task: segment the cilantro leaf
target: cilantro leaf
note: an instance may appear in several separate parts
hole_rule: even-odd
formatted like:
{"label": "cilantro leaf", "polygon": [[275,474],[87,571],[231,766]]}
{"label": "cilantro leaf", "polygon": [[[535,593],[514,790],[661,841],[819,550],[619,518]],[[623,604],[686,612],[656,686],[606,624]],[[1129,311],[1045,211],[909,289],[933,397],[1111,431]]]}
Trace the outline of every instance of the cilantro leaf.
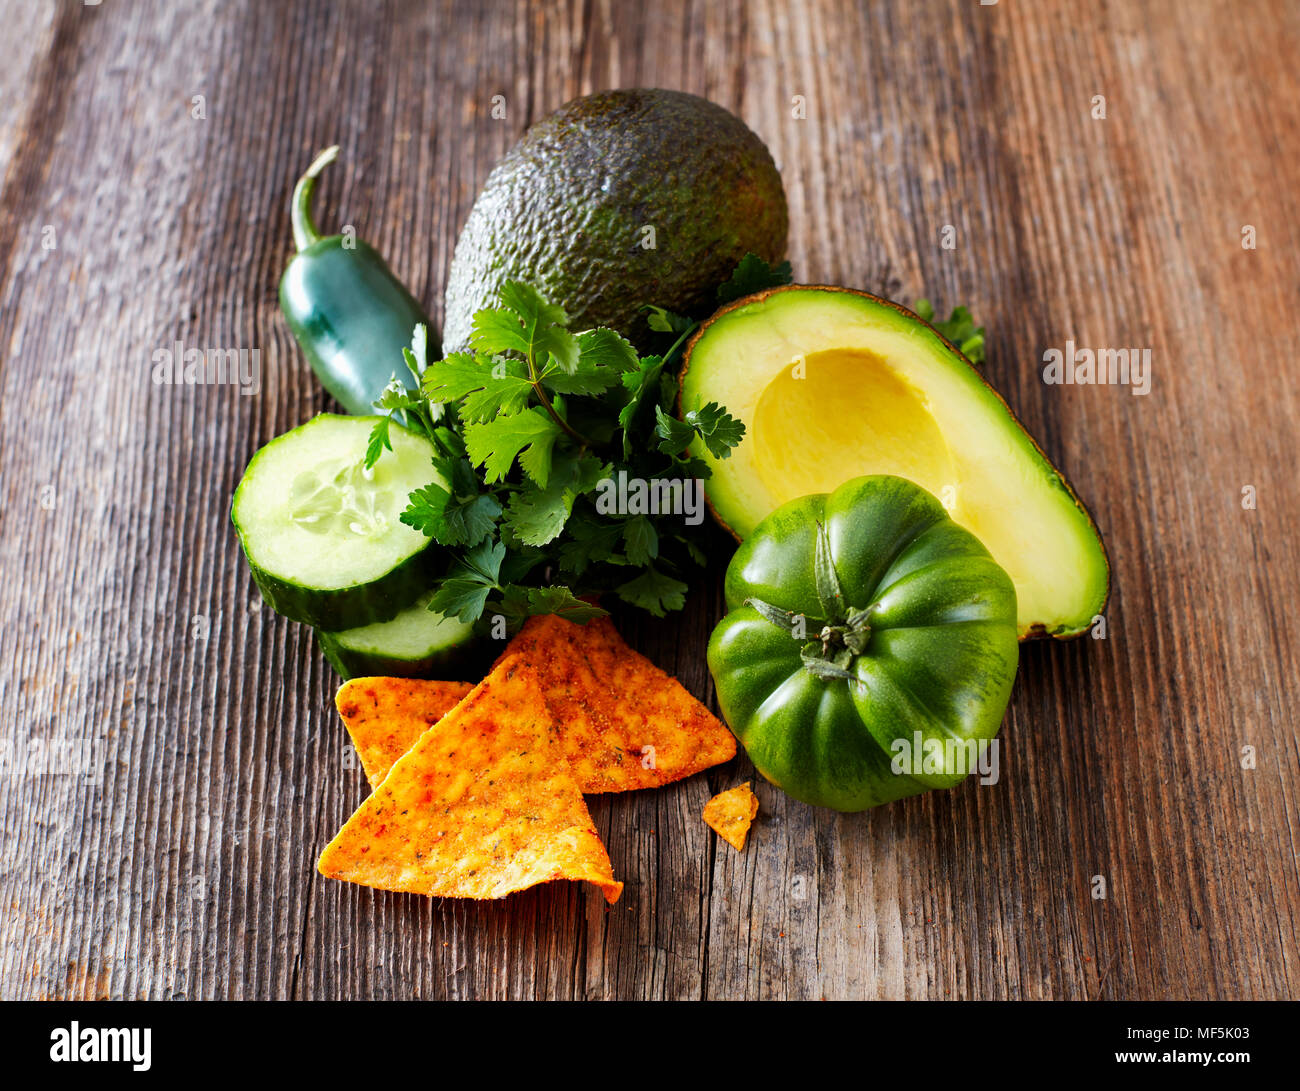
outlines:
{"label": "cilantro leaf", "polygon": [[379,399],[372,404],[379,409],[391,412],[396,411],[413,409],[417,410],[421,408],[421,402],[418,394],[408,389],[395,374],[382,391]]}
{"label": "cilantro leaf", "polygon": [[508,618],[521,620],[529,616],[541,614],[554,614],[570,621],[584,624],[590,620],[607,615],[607,611],[597,605],[580,599],[566,586],[527,587],[509,585],[504,588],[499,604],[500,612]]}
{"label": "cilantro leaf", "polygon": [[679,380],[675,374],[666,371],[660,375],[659,383],[658,400],[660,405],[667,410],[671,410],[677,398],[679,387]]}
{"label": "cilantro leaf", "polygon": [[568,317],[560,305],[550,303],[531,285],[516,281],[506,281],[499,290],[499,296],[502,306],[518,315],[521,324],[530,336],[534,335],[539,329],[555,325],[567,325]]}
{"label": "cilantro leaf", "polygon": [[645,610],[657,617],[663,617],[667,611],[681,610],[684,605],[684,598],[688,585],[661,572],[652,565],[647,565],[644,572],[637,577],[615,588],[615,592],[621,599]]}
{"label": "cilantro leaf", "polygon": [[563,373],[572,374],[578,370],[580,355],[580,347],[578,339],[568,331],[557,325],[538,332],[534,340],[533,347],[534,355],[540,360],[543,355],[548,356]]}
{"label": "cilantro leaf", "polygon": [[498,542],[485,541],[467,552],[454,564],[447,578],[442,581],[429,603],[429,610],[470,623],[482,615],[488,598],[499,586],[500,571],[506,554],[506,547]]}
{"label": "cilantro leaf", "polygon": [[[431,609],[470,622],[497,608],[514,619],[550,612],[582,621],[604,612],[579,598],[583,590],[613,588],[622,599],[659,615],[682,606],[686,589],[678,567],[702,564],[706,556],[689,530],[663,514],[613,512],[593,497],[601,482],[622,472],[643,479],[707,476],[709,468],[692,446],[723,458],[744,434],[744,426],[713,402],[677,416],[676,360],[697,322],[657,306],[644,307],[651,329],[676,336],[664,355],[641,357],[619,332],[603,327],[572,334],[565,312],[527,284],[508,281],[499,292],[498,305],[474,315],[469,350],[428,362],[428,330],[417,329],[402,356],[419,389],[408,391],[396,377],[378,404],[388,414],[373,426],[366,452],[371,464],[394,445],[390,419],[404,413],[433,443],[435,480],[411,493],[400,520],[453,551],[452,565],[432,596]],[[747,258],[721,292],[750,290],[789,273]]]}
{"label": "cilantro leaf", "polygon": [[696,435],[695,429],[688,423],[671,416],[663,410],[662,405],[655,405],[656,433],[661,438],[658,448],[665,453],[674,455],[686,450]]}
{"label": "cilantro leaf", "polygon": [[792,283],[792,269],[788,260],[772,266],[751,251],[742,258],[729,280],[718,288],[716,297],[719,304],[725,304],[766,289]]}
{"label": "cilantro leaf", "polygon": [[934,307],[928,299],[917,299],[913,308],[918,316],[929,323],[972,363],[982,363],[985,359],[984,327],[977,328],[967,306],[955,307],[946,321],[935,321]]}
{"label": "cilantro leaf", "polygon": [[494,585],[499,581],[501,568],[507,551],[501,543],[485,542],[466,552],[458,563],[458,567],[484,581]]}
{"label": "cilantro leaf", "polygon": [[533,568],[547,560],[547,555],[542,549],[529,546],[507,547],[508,551],[500,569],[498,583],[516,583],[524,579]]}
{"label": "cilantro leaf", "polygon": [[689,411],[680,419],[669,416],[660,406],[656,406],[656,432],[661,438],[658,449],[668,454],[678,454],[687,447],[696,435],[700,437],[713,457],[719,459],[729,457],[731,449],[741,441],[745,432],[744,423],[732,417],[715,402],[710,402],[697,409]]}
{"label": "cilantro leaf", "polygon": [[511,497],[507,507],[505,531],[511,539],[528,545],[541,546],[553,541],[563,530],[578,496],[593,489],[609,473],[609,467],[594,457],[558,456],[548,484],[544,488],[528,482]]}
{"label": "cilantro leaf", "polygon": [[389,432],[391,418],[387,415],[379,418],[373,426],[369,436],[364,463],[365,469],[369,470],[374,466],[382,454],[383,450],[392,450]]}
{"label": "cilantro leaf", "polygon": [[682,534],[673,535],[675,541],[683,545],[694,564],[702,568],[707,565],[707,556],[697,543],[692,539]]}
{"label": "cilantro leaf", "polygon": [[581,368],[571,374],[566,373],[553,364],[543,374],[541,381],[549,390],[559,394],[587,396],[598,395],[620,383],[620,375],[611,369],[603,368],[588,370]]}
{"label": "cilantro leaf", "polygon": [[541,364],[541,356],[550,356],[564,372],[571,372],[577,368],[579,353],[578,340],[564,327],[567,317],[562,307],[549,303],[531,286],[515,281],[507,281],[498,292],[502,307],[480,311],[472,317],[471,344],[478,352],[488,356],[511,351],[520,353],[534,363]]}
{"label": "cilantro leaf", "polygon": [[651,330],[657,332],[682,334],[695,325],[695,321],[688,317],[671,312],[660,306],[645,304],[640,309],[647,314],[647,322]]}
{"label": "cilantro leaf", "polygon": [[[476,546],[491,535],[502,512],[501,506],[492,495],[479,493],[471,471],[468,489],[463,479],[457,484],[454,473],[446,474],[454,483],[450,490],[434,483],[412,492],[408,498],[408,506],[399,517],[401,522],[425,534],[444,546]],[[467,466],[462,458],[455,463]]]}
{"label": "cilantro leaf", "polygon": [[623,537],[627,559],[632,565],[641,566],[647,565],[659,554],[659,538],[653,522],[645,515],[631,517],[625,522],[623,528]]}
{"label": "cilantro leaf", "polygon": [[571,500],[566,504],[566,490],[554,488],[553,484],[545,490],[533,486],[522,490],[511,497],[508,503],[505,531],[513,541],[542,547],[554,540],[562,531],[569,515]]}
{"label": "cilantro leaf", "polygon": [[729,457],[730,450],[741,442],[746,430],[744,423],[728,414],[721,406],[714,402],[709,402],[700,408],[687,412],[684,418],[700,436],[711,454],[718,459]]}
{"label": "cilantro leaf", "polygon": [[658,384],[664,361],[659,356],[649,356],[641,359],[637,369],[623,374],[622,383],[629,395],[626,403],[621,409],[618,416],[618,423],[623,432],[623,454],[625,459],[630,457],[633,445],[633,430],[647,391]]}
{"label": "cilantro leaf", "polygon": [[[463,440],[459,434],[449,427],[443,426],[434,429],[429,436],[435,447],[440,453],[441,459],[435,461],[459,459],[463,461],[465,453]],[[471,467],[468,471],[473,478],[473,472]]]}
{"label": "cilantro leaf", "polygon": [[527,354],[531,345],[531,334],[524,331],[519,316],[512,311],[499,309],[486,309],[476,313],[472,319],[470,343],[476,351],[486,356],[512,351]]}
{"label": "cilantro leaf", "polygon": [[450,617],[454,617],[465,623],[472,623],[482,616],[488,596],[492,593],[492,587],[479,581],[463,577],[447,577],[429,601],[428,610]]}
{"label": "cilantro leaf", "polygon": [[617,373],[634,370],[639,367],[640,361],[635,348],[623,337],[614,330],[604,327],[599,327],[577,334],[577,340],[580,350],[580,361],[583,366],[607,368]]}
{"label": "cilantro leaf", "polygon": [[459,412],[462,422],[486,421],[500,413],[510,414],[517,413],[527,406],[534,389],[522,362],[501,357],[488,361],[466,353],[454,353],[427,368],[422,381],[422,392],[433,403],[443,403],[463,400]]}
{"label": "cilantro leaf", "polygon": [[444,531],[443,516],[451,497],[450,493],[437,483],[432,483],[419,489],[413,490],[408,496],[408,504],[399,516],[400,522],[421,532],[426,536],[440,541]]}
{"label": "cilantro leaf", "polygon": [[421,381],[421,393],[431,401],[442,403],[457,401],[471,391],[479,389],[490,375],[490,368],[485,367],[472,353],[459,352],[449,354],[426,370]]}
{"label": "cilantro leaf", "polygon": [[542,382],[549,389],[562,394],[597,395],[619,384],[624,374],[638,367],[640,361],[632,345],[614,331],[606,328],[596,328],[577,335],[576,342],[580,352],[575,366],[567,370],[553,358],[542,374]]}
{"label": "cilantro leaf", "polygon": [[549,476],[551,451],[561,432],[558,423],[537,406],[521,412],[487,421],[467,424],[464,433],[467,451],[472,463],[483,468],[485,481],[491,483],[503,480],[518,456],[522,468],[539,486],[545,487]]}
{"label": "cilantro leaf", "polygon": [[612,520],[599,520],[575,513],[566,524],[566,536],[557,549],[561,567],[577,576],[582,575],[592,564],[604,562],[620,564],[626,563],[626,558],[615,552],[624,532],[620,522]]}
{"label": "cilantro leaf", "polygon": [[501,505],[490,495],[483,494],[464,499],[457,498],[454,504],[449,504],[444,516],[447,533],[446,539],[439,539],[445,545],[463,544],[469,546],[477,545],[492,534],[502,510]]}

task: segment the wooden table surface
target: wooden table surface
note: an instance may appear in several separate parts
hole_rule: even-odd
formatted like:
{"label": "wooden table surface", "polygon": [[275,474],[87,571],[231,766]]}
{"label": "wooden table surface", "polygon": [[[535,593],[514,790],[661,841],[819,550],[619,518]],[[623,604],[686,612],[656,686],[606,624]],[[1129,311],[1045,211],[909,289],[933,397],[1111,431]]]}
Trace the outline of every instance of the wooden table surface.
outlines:
{"label": "wooden table surface", "polygon": [[[1296,720],[1300,651],[1290,613],[1300,589],[1297,357],[1300,353],[1300,6],[1281,0],[886,2],[261,3],[250,0],[0,3],[9,48],[0,75],[0,625],[0,907],[0,995],[5,997],[432,998],[1261,998],[1295,996],[1300,978]],[[699,819],[708,796],[753,774],[745,759],[663,790],[590,800],[625,895],[613,909],[581,884],[550,884],[497,903],[423,900],[322,880],[313,860],[366,790],[330,701],[337,680],[304,630],[262,607],[228,521],[229,498],[252,451],[328,406],[277,310],[277,280],[291,252],[287,196],[315,151],[336,140],[344,151],[317,195],[324,224],[354,224],[441,320],[441,291],[455,237],[489,168],[533,119],[595,88],[645,85],[690,89],[737,111],[770,145],[791,199],[790,255],[798,279],[969,305],[988,329],[987,374],[1094,510],[1115,572],[1105,638],[1026,646],[1003,733],[1001,778],[851,816],[813,810],[759,782],[760,819],[743,854],[722,845]],[[702,647],[720,611],[719,563],[678,618],[619,620],[630,640],[705,700],[713,700]],[[1042,353],[1066,343],[1151,348],[1152,390],[1043,384]],[[154,385],[153,352],[184,346],[260,350],[262,390]]]}

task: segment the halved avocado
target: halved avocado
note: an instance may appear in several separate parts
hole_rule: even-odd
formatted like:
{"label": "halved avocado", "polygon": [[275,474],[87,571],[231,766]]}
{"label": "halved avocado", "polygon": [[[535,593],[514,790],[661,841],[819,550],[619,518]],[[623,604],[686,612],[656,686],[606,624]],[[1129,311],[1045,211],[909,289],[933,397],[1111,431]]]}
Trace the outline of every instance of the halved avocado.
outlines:
{"label": "halved avocado", "polygon": [[1019,636],[1074,637],[1087,629],[1106,604],[1110,568],[1101,538],[1085,506],[1003,401],[968,361],[932,327],[907,309],[864,292],[824,286],[790,286],[755,294],[724,308],[699,330],[688,347],[681,389],[683,409],[714,400],[747,424],[746,437],[727,459],[715,459],[698,442],[694,452],[712,466],[705,490],[717,519],[743,540],[764,516],[792,498],[831,490],[849,479],[869,473],[907,477],[940,498],[954,520],[975,534],[1012,578],[1017,594]]}

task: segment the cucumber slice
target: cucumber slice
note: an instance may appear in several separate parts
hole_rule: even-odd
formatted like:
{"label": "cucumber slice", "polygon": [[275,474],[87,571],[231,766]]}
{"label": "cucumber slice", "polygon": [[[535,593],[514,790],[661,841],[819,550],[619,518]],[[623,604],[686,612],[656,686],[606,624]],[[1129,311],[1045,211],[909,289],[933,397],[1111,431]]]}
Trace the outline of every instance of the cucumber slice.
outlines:
{"label": "cucumber slice", "polygon": [[454,679],[476,677],[475,670],[484,665],[486,642],[477,637],[475,625],[428,611],[427,605],[432,595],[430,591],[390,621],[373,624],[342,632],[316,631],[322,651],[344,679],[375,676]]}
{"label": "cucumber slice", "polygon": [[435,453],[432,443],[394,423],[390,428],[391,446],[369,472],[363,467],[370,430],[378,418],[323,414],[270,442],[254,455],[234,496],[231,515],[256,583],[266,601],[281,615],[330,631],[347,630],[392,618],[430,587],[442,551],[430,549],[431,539],[398,521],[411,491],[439,479],[430,462]]}

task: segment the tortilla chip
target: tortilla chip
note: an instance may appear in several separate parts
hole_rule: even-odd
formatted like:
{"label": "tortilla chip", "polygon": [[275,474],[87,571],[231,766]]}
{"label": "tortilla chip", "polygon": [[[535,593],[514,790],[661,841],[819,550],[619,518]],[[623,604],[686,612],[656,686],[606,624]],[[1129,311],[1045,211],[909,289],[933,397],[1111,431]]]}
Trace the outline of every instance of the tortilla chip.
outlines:
{"label": "tortilla chip", "polygon": [[611,864],[557,740],[555,723],[541,695],[540,679],[520,655],[503,658],[479,685],[431,730],[424,732],[321,854],[317,868],[326,876],[377,888],[435,896],[492,899],[554,879],[586,880],[598,886],[611,904],[618,899],[623,885],[613,879]]}
{"label": "tortilla chip", "polygon": [[551,614],[531,617],[507,648],[505,655],[520,655],[538,670],[548,704],[560,726],[566,756],[584,793],[614,792],[659,787],[733,758],[737,746],[733,734],[676,680],[626,645],[606,616],[581,625]]}
{"label": "tortilla chip", "polygon": [[335,703],[360,758],[364,772],[372,788],[378,787],[396,760],[410,749],[424,732],[454,708],[474,687],[471,683],[378,677],[354,679],[345,683],[336,694]]}
{"label": "tortilla chip", "polygon": [[739,786],[716,795],[703,808],[703,817],[705,822],[738,851],[743,850],[749,828],[758,811],[758,800],[751,790],[749,781]]}
{"label": "tortilla chip", "polygon": [[[626,645],[607,617],[579,625],[551,615],[531,617],[501,657],[520,655],[541,677],[547,702],[559,726],[565,752],[581,790],[589,794],[659,787],[733,758],[737,749],[733,734],[676,680]],[[469,684],[398,679],[357,679],[342,686],[335,698],[373,788],[382,782],[388,770],[438,718],[438,710],[448,711],[470,688]]]}

